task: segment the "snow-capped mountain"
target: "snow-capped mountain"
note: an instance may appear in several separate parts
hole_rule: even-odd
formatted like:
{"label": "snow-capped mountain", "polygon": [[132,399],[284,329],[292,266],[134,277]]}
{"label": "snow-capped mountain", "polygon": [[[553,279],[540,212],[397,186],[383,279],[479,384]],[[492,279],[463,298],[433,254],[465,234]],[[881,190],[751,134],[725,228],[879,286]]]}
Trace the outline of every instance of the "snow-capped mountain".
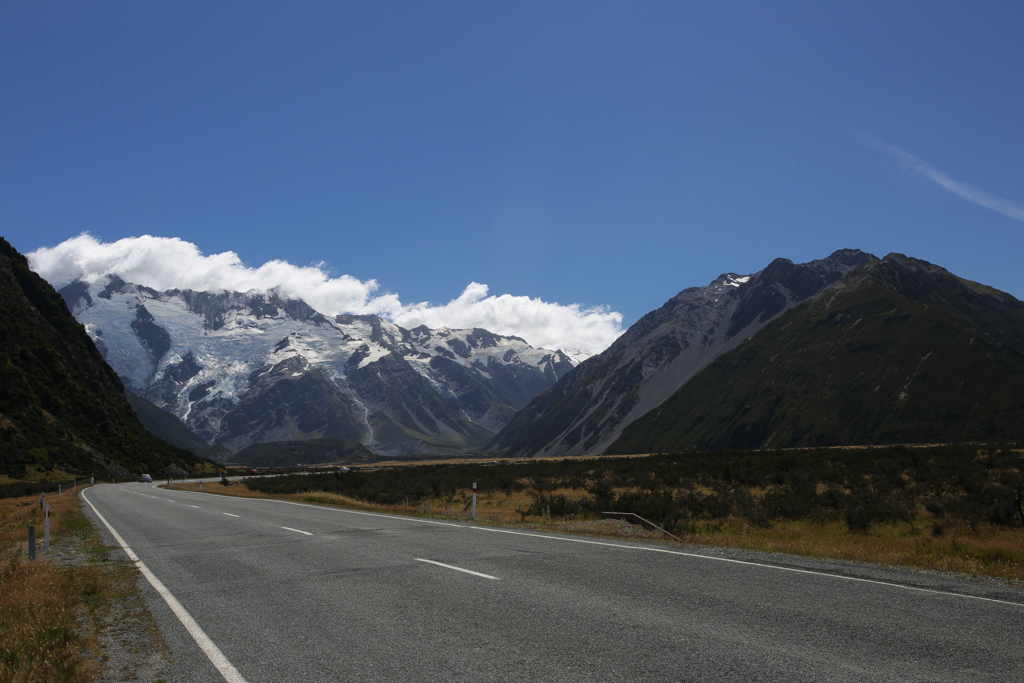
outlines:
{"label": "snow-capped mountain", "polygon": [[475,447],[485,443],[535,396],[575,366],[575,360],[560,351],[533,348],[521,338],[497,335],[484,330],[404,329],[374,315],[325,317],[300,300],[283,299],[274,292],[218,293],[172,290],[160,292],[113,277],[102,283],[75,282],[60,290],[70,309],[129,388],[174,415],[205,440],[236,450],[257,442],[314,438],[335,438],[364,443],[380,453],[404,454],[442,447],[454,448]]}
{"label": "snow-capped mountain", "polygon": [[798,265],[787,259],[777,258],[761,271],[747,275],[725,273],[706,286],[685,289],[660,308],[642,317],[605,351],[582,362],[546,392],[538,396],[488,445],[492,449],[506,449],[509,454],[544,455],[601,454],[629,424],[663,403],[702,368],[811,295],[833,285],[862,264],[878,258],[858,250],[839,250],[826,258]]}

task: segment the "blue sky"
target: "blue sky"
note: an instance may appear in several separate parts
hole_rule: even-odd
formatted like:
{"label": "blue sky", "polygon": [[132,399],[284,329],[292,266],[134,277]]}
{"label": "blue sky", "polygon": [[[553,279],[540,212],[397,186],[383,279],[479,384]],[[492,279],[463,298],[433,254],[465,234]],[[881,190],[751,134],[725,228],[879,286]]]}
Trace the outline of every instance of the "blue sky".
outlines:
{"label": "blue sky", "polygon": [[487,284],[490,292],[621,313],[623,328],[686,287],[706,284],[722,272],[753,273],[778,256],[804,262],[846,247],[920,257],[1024,299],[1024,3],[778,3],[588,2],[3,3],[0,17],[0,233],[24,253],[55,246],[86,231],[101,245],[140,235],[180,238],[210,256],[231,251],[251,269],[279,259],[299,267],[324,262],[328,274],[378,283],[377,293],[441,305],[459,297],[471,282]]}

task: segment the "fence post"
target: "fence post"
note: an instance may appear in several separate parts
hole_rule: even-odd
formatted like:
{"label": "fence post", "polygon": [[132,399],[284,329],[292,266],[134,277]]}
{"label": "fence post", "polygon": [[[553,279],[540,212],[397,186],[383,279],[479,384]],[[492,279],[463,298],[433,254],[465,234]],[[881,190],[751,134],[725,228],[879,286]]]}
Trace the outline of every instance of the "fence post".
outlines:
{"label": "fence post", "polygon": [[31,524],[28,528],[28,554],[29,560],[34,560],[36,552],[36,543],[35,526]]}
{"label": "fence post", "polygon": [[475,520],[477,516],[477,483],[473,482],[473,487],[472,516]]}
{"label": "fence post", "polygon": [[48,550],[50,546],[50,505],[46,504],[44,511],[44,538],[43,549]]}
{"label": "fence post", "polygon": [[58,487],[58,494],[61,494],[62,492],[62,484],[59,484]]}

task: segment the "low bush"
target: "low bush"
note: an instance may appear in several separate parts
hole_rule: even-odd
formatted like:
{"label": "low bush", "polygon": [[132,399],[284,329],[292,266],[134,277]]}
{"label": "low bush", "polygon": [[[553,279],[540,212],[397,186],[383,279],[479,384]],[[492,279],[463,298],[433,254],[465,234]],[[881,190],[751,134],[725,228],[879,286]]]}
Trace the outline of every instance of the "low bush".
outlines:
{"label": "low bush", "polygon": [[[561,516],[595,514],[605,511],[633,512],[671,530],[683,530],[695,522],[739,517],[760,528],[769,528],[778,520],[842,520],[851,531],[863,532],[882,522],[903,522],[913,528],[922,511],[974,529],[982,523],[1013,527],[1024,523],[1019,494],[1024,480],[1024,454],[1017,448],[961,445],[923,448],[816,449],[799,451],[723,451],[711,453],[659,454],[644,458],[569,458],[558,460],[510,462],[484,467],[477,465],[433,465],[246,480],[250,489],[273,495],[321,490],[380,505],[417,504],[467,489],[475,481],[481,494],[529,491],[532,501],[527,514]],[[580,495],[562,495],[555,491],[575,491]]]}

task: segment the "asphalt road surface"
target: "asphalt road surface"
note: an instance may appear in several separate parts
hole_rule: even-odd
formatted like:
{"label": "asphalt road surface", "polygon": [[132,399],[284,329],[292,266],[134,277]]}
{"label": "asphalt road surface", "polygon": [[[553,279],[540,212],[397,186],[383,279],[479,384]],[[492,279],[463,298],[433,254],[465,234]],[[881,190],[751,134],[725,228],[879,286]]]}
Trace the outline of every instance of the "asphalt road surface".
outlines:
{"label": "asphalt road surface", "polygon": [[[90,487],[84,495],[165,592],[145,583],[149,604],[176,659],[170,680],[274,682],[381,681],[1024,681],[1024,591],[996,583],[973,582],[937,575],[775,555],[590,539],[372,514],[276,501],[237,498],[161,489],[147,483]],[[111,544],[118,542],[102,523],[96,521]]]}

